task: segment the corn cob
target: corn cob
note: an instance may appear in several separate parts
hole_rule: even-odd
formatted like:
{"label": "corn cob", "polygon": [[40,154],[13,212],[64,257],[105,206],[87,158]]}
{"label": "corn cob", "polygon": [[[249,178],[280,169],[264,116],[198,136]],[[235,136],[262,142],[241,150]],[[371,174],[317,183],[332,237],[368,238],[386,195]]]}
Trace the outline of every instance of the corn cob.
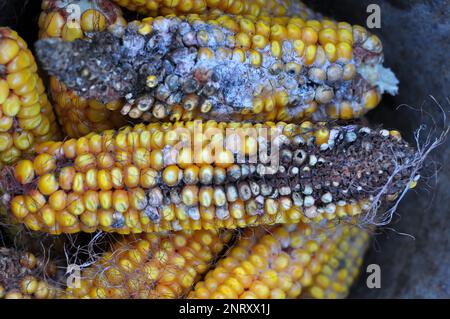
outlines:
{"label": "corn cob", "polygon": [[193,232],[179,232],[168,234],[147,234],[139,236],[127,236],[114,247],[111,252],[105,254],[93,265],[82,272],[82,278],[78,287],[67,289],[67,296],[75,298],[116,298],[124,299],[135,298],[144,299],[181,298],[189,291],[202,274],[206,272],[215,259],[232,237],[232,232],[224,232],[220,233],[216,231],[201,230]]}
{"label": "corn cob", "polygon": [[[191,298],[214,299],[237,299],[258,298],[289,299],[301,297],[305,289],[317,290],[318,285],[327,286],[336,285],[342,290],[346,290],[351,281],[331,281],[320,273],[324,271],[324,264],[335,262],[353,262],[352,259],[361,257],[364,252],[369,237],[367,232],[347,224],[334,225],[329,222],[324,225],[309,225],[301,223],[293,225],[281,225],[273,227],[268,230],[262,228],[245,230],[237,244],[206,275],[203,281],[196,284],[194,290],[187,296]],[[347,256],[341,252],[342,247],[350,248],[355,251],[356,256]],[[364,242],[363,248],[359,243],[354,242],[355,237],[360,237],[360,241]]]}
{"label": "corn cob", "polygon": [[[98,33],[86,41],[67,42],[43,40],[37,43],[37,53],[48,72],[85,97],[95,98],[107,102],[114,98],[126,97],[127,103],[121,111],[133,118],[141,118],[145,121],[156,120],[188,120],[199,117],[216,120],[293,121],[308,117],[318,120],[339,118],[345,119],[358,117],[378,105],[383,91],[396,92],[396,80],[391,71],[382,67],[383,55],[381,41],[362,27],[325,20],[320,21],[314,20],[305,21],[299,18],[261,18],[220,15],[199,16],[191,15],[185,17],[149,18],[129,24],[125,32],[118,37],[109,33]],[[74,53],[84,63],[74,63]]]}
{"label": "corn cob", "polygon": [[52,108],[48,101],[43,84],[37,73],[37,66],[32,54],[24,40],[14,31],[8,28],[0,27],[0,167],[14,163],[24,154],[32,152],[35,144],[53,139],[59,139],[58,130]]}
{"label": "corn cob", "polygon": [[[24,223],[32,230],[40,230],[54,234],[101,230],[125,234],[156,231],[231,228],[278,223],[295,223],[301,221],[316,221],[360,215],[363,220],[369,219],[374,222],[378,215],[373,215],[380,201],[391,200],[408,188],[416,165],[412,159],[414,152],[396,131],[378,130],[354,126],[331,127],[305,122],[300,125],[281,123],[258,124],[191,121],[191,122],[139,124],[133,128],[125,128],[117,132],[109,131],[63,142],[48,142],[38,146],[35,157],[21,161],[13,168],[5,168],[0,186],[4,193],[3,201],[10,210],[13,219]],[[400,162],[404,165],[403,170],[395,171]]]}
{"label": "corn cob", "polygon": [[136,11],[144,15],[154,17],[164,15],[179,15],[193,13],[201,13],[210,12],[216,10],[226,13],[235,15],[270,16],[297,16],[304,19],[314,17],[314,12],[299,1],[291,0],[225,0],[209,0],[205,1],[201,0],[177,0],[173,1],[143,0],[112,0],[117,4],[126,8],[132,11]]}
{"label": "corn cob", "polygon": [[2,247],[0,250],[0,299],[49,299],[54,298],[61,293],[60,289],[52,282],[56,275],[56,264],[51,261],[45,261],[44,259],[36,257],[34,254],[28,252],[24,253],[20,253],[14,250]]}
{"label": "corn cob", "polygon": [[[66,41],[72,41],[76,39],[83,38],[90,32],[117,29],[127,24],[122,15],[121,10],[106,0],[97,0],[93,1],[83,0],[66,0],[62,1],[50,0],[43,0],[42,5],[42,12],[39,19],[39,38],[60,38]],[[105,130],[118,128],[125,124],[125,119],[120,113],[123,103],[119,100],[112,101],[106,104],[93,100],[88,100],[80,97],[74,92],[68,89],[55,78],[50,77],[50,89],[59,121],[69,137],[81,137],[93,131],[98,132]]]}
{"label": "corn cob", "polygon": [[359,274],[363,260],[364,254],[366,252],[369,242],[369,231],[353,227],[350,230],[350,237],[337,243],[335,252],[322,265],[321,270],[314,276],[312,284],[307,287],[302,293],[301,298],[330,299],[341,299],[346,298],[352,285]]}

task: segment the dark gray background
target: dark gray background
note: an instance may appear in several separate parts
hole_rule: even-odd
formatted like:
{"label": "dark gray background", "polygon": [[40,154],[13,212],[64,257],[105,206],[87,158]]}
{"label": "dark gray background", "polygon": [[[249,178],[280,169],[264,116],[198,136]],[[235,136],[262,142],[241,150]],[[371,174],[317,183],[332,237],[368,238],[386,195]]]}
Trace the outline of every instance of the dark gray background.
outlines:
{"label": "dark gray background", "polygon": [[[381,37],[385,48],[386,64],[394,70],[401,82],[399,95],[393,98],[385,96],[382,105],[370,114],[371,122],[382,123],[387,127],[401,130],[404,136],[411,140],[414,132],[423,122],[433,127],[433,119],[442,128],[442,113],[430,96],[435,98],[450,116],[449,88],[450,52],[450,2],[446,0],[435,1],[417,0],[412,1],[402,0],[327,0],[313,1],[306,1],[326,14],[337,19],[364,25],[367,17],[366,9],[368,4],[375,3],[381,6],[382,29],[373,31]],[[401,204],[394,222],[387,228],[380,230],[375,243],[365,259],[365,264],[376,263],[381,266],[381,289],[368,289],[365,283],[366,275],[364,271],[350,296],[356,298],[450,298],[450,146],[448,140],[445,145],[441,146],[428,161],[434,161],[441,165],[437,180],[431,179],[420,184],[417,191],[411,192]],[[0,0],[0,25],[8,25],[14,27],[30,44],[37,36],[37,17],[40,11],[40,1],[32,0]],[[395,110],[402,103],[422,109],[431,114],[431,118],[405,107]],[[400,233],[408,234],[414,237],[402,235]]]}

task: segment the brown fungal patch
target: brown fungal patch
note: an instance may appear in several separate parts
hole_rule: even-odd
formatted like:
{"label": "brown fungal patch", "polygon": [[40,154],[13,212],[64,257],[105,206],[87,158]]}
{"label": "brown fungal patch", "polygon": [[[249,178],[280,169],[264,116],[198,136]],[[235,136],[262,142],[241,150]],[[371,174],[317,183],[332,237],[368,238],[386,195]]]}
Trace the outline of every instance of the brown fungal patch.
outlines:
{"label": "brown fungal patch", "polygon": [[[54,281],[57,272],[56,265],[52,262],[47,261],[42,258],[38,258],[34,255],[30,253],[20,253],[15,250],[2,247],[0,250],[0,288],[3,288],[3,294],[5,297],[8,293],[21,293],[22,296],[31,295],[35,293],[42,295],[42,291],[36,291],[39,287],[37,282],[42,281],[47,282]],[[24,287],[24,280],[36,280],[32,284],[36,287]],[[27,292],[27,288],[32,290]]]}

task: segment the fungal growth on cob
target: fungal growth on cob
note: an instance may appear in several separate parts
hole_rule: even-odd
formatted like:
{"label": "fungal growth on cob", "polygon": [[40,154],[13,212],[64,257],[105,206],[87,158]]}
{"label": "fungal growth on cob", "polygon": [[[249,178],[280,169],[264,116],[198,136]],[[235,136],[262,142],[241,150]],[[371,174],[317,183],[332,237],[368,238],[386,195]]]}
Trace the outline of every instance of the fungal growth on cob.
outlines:
{"label": "fungal growth on cob", "polygon": [[[87,0],[43,0],[42,5],[42,12],[39,19],[39,38],[59,38],[65,41],[71,41],[88,37],[92,32],[108,30],[113,30],[118,27],[123,27],[127,23],[123,17],[120,9],[106,0],[97,0],[93,1]],[[120,114],[120,110],[123,106],[123,102],[118,99],[105,104],[93,99],[85,99],[66,87],[54,77],[50,77],[49,87],[59,121],[65,132],[70,137],[80,137],[92,132],[99,132],[109,129],[116,129],[126,124],[126,119]]]}
{"label": "fungal growth on cob", "polygon": [[104,231],[126,234],[131,233],[243,227],[279,223],[315,222],[359,215],[362,223],[383,223],[385,216],[377,208],[405,191],[415,179],[414,175],[419,165],[413,149],[395,131],[373,130],[366,127],[350,126],[329,127],[308,122],[300,124],[270,123],[263,124],[203,122],[198,120],[190,122],[141,124],[115,132],[108,131],[62,142],[48,142],[37,147],[35,156],[22,160],[13,168],[7,168],[2,171],[1,187],[4,191],[3,202],[10,209],[12,220],[24,223],[31,229],[57,234],[64,233]]}
{"label": "fungal growth on cob", "polygon": [[316,14],[302,2],[293,0],[209,0],[205,1],[193,0],[165,0],[161,1],[155,0],[112,0],[117,4],[126,8],[132,11],[136,11],[144,15],[152,17],[170,15],[179,15],[193,13],[199,14],[213,11],[217,11],[229,14],[238,15],[265,16],[271,16],[275,17],[282,16],[296,16],[304,19],[313,17]]}
{"label": "fungal growth on cob", "polygon": [[55,298],[62,292],[55,283],[57,274],[56,264],[43,258],[36,257],[34,254],[27,252],[21,253],[15,250],[2,247],[0,249],[0,299],[50,299]]}
{"label": "fungal growth on cob", "polygon": [[246,229],[235,246],[231,248],[224,258],[220,259],[216,266],[208,272],[202,281],[196,284],[188,297],[206,299],[237,299],[270,298],[274,299],[313,298],[344,298],[357,274],[369,241],[368,231],[348,224],[340,224],[336,225],[330,222],[326,222],[318,224],[307,224],[301,223],[290,225],[280,225],[269,228]]}
{"label": "fungal growth on cob", "polygon": [[137,236],[127,236],[116,244],[110,252],[106,253],[94,264],[82,272],[80,285],[76,288],[68,288],[66,294],[67,298],[102,298],[127,299],[131,298],[150,299],[182,298],[189,292],[192,287],[211,266],[232,237],[232,233],[228,231],[221,232],[216,230],[201,230],[199,231],[188,231],[160,234],[144,234]]}
{"label": "fungal growth on cob", "polygon": [[[114,244],[97,258],[90,254],[75,285],[63,286],[54,262],[8,248],[0,248],[0,298],[346,298],[370,241],[372,227],[388,223],[405,193],[416,184],[426,156],[439,143],[411,146],[397,132],[358,124],[343,124],[345,120],[357,119],[378,105],[383,93],[396,94],[398,82],[394,74],[383,66],[383,49],[380,39],[361,26],[332,21],[295,0],[43,0],[36,54],[49,76],[48,83],[58,121],[68,136],[62,138],[31,51],[15,31],[0,27],[0,222],[56,239],[69,237],[48,235],[92,233],[93,252],[101,248],[95,240],[107,231]],[[117,5],[146,16],[142,21],[127,22]],[[67,260],[79,260],[72,250],[80,251],[85,235],[80,235],[66,252]],[[129,120],[140,124],[122,127]],[[0,237],[8,233],[1,227]]]}
{"label": "fungal growth on cob", "polygon": [[216,120],[293,121],[312,116],[313,120],[336,119],[350,119],[360,116],[377,105],[384,91],[395,95],[398,82],[392,72],[382,66],[383,59],[382,46],[379,38],[362,27],[324,19],[320,21],[285,17],[275,18],[227,15],[211,13],[207,15],[195,15],[149,18],[131,23],[123,30],[95,33],[92,38],[70,42],[54,39],[37,41],[36,47],[37,53],[45,69],[83,97],[97,99],[106,103],[118,98],[125,98],[127,102],[121,113],[146,121],[153,120],[188,120],[198,117]]}
{"label": "fungal growth on cob", "polygon": [[44,85],[37,72],[37,66],[33,56],[26,43],[16,32],[8,28],[0,27],[0,167],[13,164],[20,158],[29,153],[33,153],[35,145],[48,140],[56,140],[60,138],[56,121],[52,108],[47,98]]}

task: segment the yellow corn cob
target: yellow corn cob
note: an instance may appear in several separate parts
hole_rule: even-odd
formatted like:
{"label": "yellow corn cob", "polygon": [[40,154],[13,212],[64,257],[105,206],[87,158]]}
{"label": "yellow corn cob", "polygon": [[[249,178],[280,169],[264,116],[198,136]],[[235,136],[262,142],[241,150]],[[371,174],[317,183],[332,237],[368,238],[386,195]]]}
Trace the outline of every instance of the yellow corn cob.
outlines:
{"label": "yellow corn cob", "polygon": [[177,232],[169,234],[146,234],[138,237],[128,236],[114,246],[112,252],[106,253],[93,265],[81,273],[82,279],[78,288],[67,288],[67,296],[74,298],[118,298],[122,299],[137,298],[145,299],[180,298],[190,291],[201,275],[207,271],[222,250],[232,237],[232,232],[222,232],[202,230],[193,232]]}
{"label": "yellow corn cob", "polygon": [[[374,222],[375,218],[371,200],[376,197],[378,201],[390,200],[406,188],[411,178],[414,152],[399,136],[397,131],[375,130],[353,126],[328,128],[322,125],[305,122],[300,125],[268,122],[263,124],[191,121],[184,123],[162,123],[142,124],[116,132],[108,131],[62,142],[47,142],[37,147],[35,156],[4,170],[0,186],[4,193],[3,201],[9,207],[13,219],[25,223],[30,229],[53,233],[93,232],[99,229],[123,234],[171,230],[187,230],[228,228],[340,218],[359,215]],[[392,182],[390,176],[398,162],[411,164],[396,174]]]}
{"label": "yellow corn cob", "polygon": [[51,299],[56,297],[62,292],[51,282],[56,274],[56,265],[52,262],[37,257],[31,253],[20,253],[14,250],[2,247],[0,250],[0,299]]}
{"label": "yellow corn cob", "polygon": [[7,164],[12,164],[25,154],[33,152],[34,146],[38,143],[54,139],[59,139],[58,129],[51,106],[48,101],[43,84],[37,73],[37,66],[32,54],[24,40],[14,31],[8,28],[0,27],[0,168]]}
{"label": "yellow corn cob", "polygon": [[[43,0],[42,5],[42,12],[39,19],[39,38],[59,38],[69,41],[85,37],[87,33],[96,31],[111,30],[126,25],[126,21],[122,16],[121,10],[107,0],[97,0],[93,1],[87,0]],[[59,121],[69,137],[80,137],[91,132],[100,132],[104,130],[118,128],[126,123],[119,111],[123,104],[119,99],[106,104],[100,103],[99,101],[83,99],[60,83],[56,78],[50,77],[50,89]]]}
{"label": "yellow corn cob", "polygon": [[204,13],[208,11],[217,10],[225,13],[238,15],[267,16],[265,15],[276,16],[297,16],[303,18],[311,18],[314,14],[310,9],[305,6],[302,2],[294,0],[205,0],[165,0],[161,1],[157,0],[112,0],[117,4],[126,8],[132,11],[136,11],[147,16],[156,16],[173,14],[176,15],[192,13]]}
{"label": "yellow corn cob", "polygon": [[[126,97],[127,103],[122,110],[122,114],[145,120],[188,120],[199,117],[212,120],[293,121],[310,117],[315,120],[332,119],[349,119],[359,117],[379,104],[383,91],[396,92],[396,84],[389,86],[382,81],[396,81],[395,76],[382,66],[383,57],[381,40],[362,27],[329,20],[304,20],[300,18],[279,17],[275,18],[246,16],[214,15],[201,16],[192,14],[187,16],[147,18],[140,22],[136,21],[129,24],[126,32],[117,37],[99,33],[90,41],[70,43],[54,41],[43,41],[37,44],[37,53],[49,73],[56,76],[80,94],[107,102],[114,98]],[[75,53],[80,60],[97,62],[79,64],[75,61],[69,65],[59,63],[53,57],[55,51],[64,60],[72,61]]]}
{"label": "yellow corn cob", "polygon": [[313,282],[304,291],[301,296],[303,298],[327,299],[346,298],[352,285],[359,273],[363,260],[364,254],[367,249],[369,242],[369,232],[363,229],[352,227],[350,230],[350,237],[336,244],[336,250],[322,266],[320,272],[313,278]]}
{"label": "yellow corn cob", "polygon": [[[275,226],[268,230],[262,228],[245,230],[240,240],[214,268],[207,273],[204,280],[196,284],[194,290],[189,294],[190,298],[216,299],[221,298],[241,299],[252,298],[298,298],[304,295],[303,291],[313,291],[313,297],[331,297],[333,293],[325,294],[321,290],[335,290],[340,292],[339,297],[343,297],[352,282],[354,269],[347,266],[353,264],[356,259],[360,260],[367,246],[369,236],[366,231],[346,224],[334,225],[328,222],[324,225],[311,225],[303,224]],[[346,264],[336,277],[333,273],[334,269],[329,270],[331,264],[338,268],[340,263]],[[354,255],[347,254],[348,249],[352,251]],[[345,270],[352,271],[350,275]]]}

